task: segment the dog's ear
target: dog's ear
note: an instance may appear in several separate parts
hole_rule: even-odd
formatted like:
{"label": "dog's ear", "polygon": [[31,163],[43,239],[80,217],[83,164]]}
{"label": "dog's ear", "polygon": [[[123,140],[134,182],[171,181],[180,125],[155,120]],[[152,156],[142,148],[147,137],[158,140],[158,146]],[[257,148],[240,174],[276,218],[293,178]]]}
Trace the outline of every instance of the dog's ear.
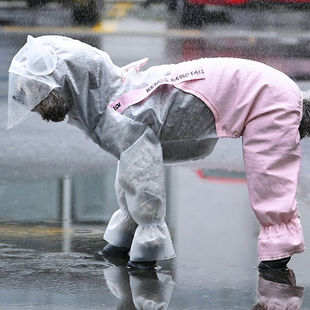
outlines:
{"label": "dog's ear", "polygon": [[51,74],[55,70],[57,62],[57,56],[47,47],[37,39],[36,39],[31,36],[27,36],[27,63],[26,67],[29,72],[34,75],[46,75]]}

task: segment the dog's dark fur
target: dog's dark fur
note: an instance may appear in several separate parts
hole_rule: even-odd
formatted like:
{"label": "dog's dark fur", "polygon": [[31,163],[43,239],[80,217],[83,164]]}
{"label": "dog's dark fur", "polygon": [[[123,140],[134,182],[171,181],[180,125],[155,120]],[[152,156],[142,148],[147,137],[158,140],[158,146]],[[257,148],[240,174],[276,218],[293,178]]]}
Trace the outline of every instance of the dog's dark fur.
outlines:
{"label": "dog's dark fur", "polygon": [[42,119],[48,121],[59,122],[64,120],[66,115],[69,111],[71,105],[67,102],[58,94],[53,90],[50,94],[35,107],[31,111],[37,112],[41,115]]}
{"label": "dog's dark fur", "polygon": [[309,137],[310,135],[310,98],[305,98],[307,99],[303,99],[303,114],[301,122],[299,127],[299,131],[301,139],[305,137]]}

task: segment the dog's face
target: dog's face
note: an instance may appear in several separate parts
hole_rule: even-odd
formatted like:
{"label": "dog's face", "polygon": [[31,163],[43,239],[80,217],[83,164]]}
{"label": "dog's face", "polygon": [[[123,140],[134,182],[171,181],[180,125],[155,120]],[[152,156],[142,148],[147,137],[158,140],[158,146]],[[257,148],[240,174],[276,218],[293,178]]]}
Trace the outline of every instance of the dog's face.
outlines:
{"label": "dog's face", "polygon": [[48,96],[31,110],[40,114],[43,120],[57,122],[63,121],[64,120],[66,115],[69,111],[70,106],[69,105],[64,99],[53,90]]}
{"label": "dog's face", "polygon": [[16,84],[16,90],[12,97],[14,101],[30,111],[36,112],[40,114],[42,118],[47,121],[59,122],[64,120],[66,115],[69,110],[69,104],[54,90],[51,91],[51,88],[47,85],[28,78],[18,77]]}
{"label": "dog's face", "polygon": [[50,88],[46,85],[42,83],[37,82],[31,79],[18,76],[15,83],[16,87],[16,91],[15,91],[13,96],[11,97],[18,103],[30,108],[34,106],[40,102],[41,101],[38,102],[39,98],[43,96],[44,97],[50,92]]}

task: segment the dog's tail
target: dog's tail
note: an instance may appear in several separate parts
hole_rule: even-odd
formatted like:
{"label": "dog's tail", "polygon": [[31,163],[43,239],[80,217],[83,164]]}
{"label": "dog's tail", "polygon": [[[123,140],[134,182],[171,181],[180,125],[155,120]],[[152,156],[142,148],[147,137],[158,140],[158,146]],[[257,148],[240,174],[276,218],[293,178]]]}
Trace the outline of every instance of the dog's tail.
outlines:
{"label": "dog's tail", "polygon": [[308,91],[303,93],[303,110],[302,117],[299,128],[300,138],[309,137],[310,135],[310,91]]}

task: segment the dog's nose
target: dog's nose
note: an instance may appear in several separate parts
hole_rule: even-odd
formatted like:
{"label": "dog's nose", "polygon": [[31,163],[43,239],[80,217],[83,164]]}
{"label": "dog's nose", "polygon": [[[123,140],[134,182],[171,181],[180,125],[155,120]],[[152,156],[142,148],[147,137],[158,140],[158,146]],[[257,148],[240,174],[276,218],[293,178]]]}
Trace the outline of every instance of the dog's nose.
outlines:
{"label": "dog's nose", "polygon": [[24,98],[23,94],[20,94],[12,96],[12,99],[16,101],[17,102],[22,103],[20,104],[24,104]]}
{"label": "dog's nose", "polygon": [[24,104],[26,103],[24,101],[25,97],[25,92],[23,88],[18,88],[20,89],[17,89],[15,94],[12,97],[12,99],[19,103]]}

